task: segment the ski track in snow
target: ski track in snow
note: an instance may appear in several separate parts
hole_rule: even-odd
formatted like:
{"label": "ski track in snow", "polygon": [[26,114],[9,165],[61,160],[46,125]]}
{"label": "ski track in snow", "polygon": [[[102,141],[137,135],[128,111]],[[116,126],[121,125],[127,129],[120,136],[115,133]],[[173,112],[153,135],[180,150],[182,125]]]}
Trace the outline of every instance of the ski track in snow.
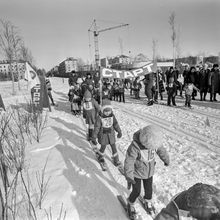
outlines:
{"label": "ski track in snow", "polygon": [[[168,151],[170,155],[171,159],[171,164],[169,168],[164,167],[160,160],[157,161],[156,173],[154,179],[154,190],[155,196],[154,200],[158,209],[162,208],[174,195],[182,190],[184,190],[192,185],[197,182],[202,182],[212,184],[218,187],[220,186],[219,178],[220,170],[220,162],[219,155],[215,153],[209,151],[205,151],[201,150],[201,146],[192,142],[188,140],[183,136],[176,135],[174,130],[173,133],[171,133],[164,129],[165,134],[164,135],[165,140],[164,145]],[[127,147],[132,139],[132,134],[139,128],[151,123],[153,121],[148,121],[142,117],[136,117],[132,114],[127,114],[123,111],[123,107],[119,108],[118,107],[119,103],[112,104],[118,108],[115,110],[116,117],[120,119],[120,124],[122,128],[123,134],[122,141],[118,142],[119,150],[124,154],[125,154]],[[133,110],[129,107],[130,111]]]}

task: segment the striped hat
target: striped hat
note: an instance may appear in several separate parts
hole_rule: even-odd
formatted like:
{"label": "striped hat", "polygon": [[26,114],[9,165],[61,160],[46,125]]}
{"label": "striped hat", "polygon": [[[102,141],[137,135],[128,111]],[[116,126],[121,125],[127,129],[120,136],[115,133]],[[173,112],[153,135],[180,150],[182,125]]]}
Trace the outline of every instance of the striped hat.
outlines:
{"label": "striped hat", "polygon": [[103,99],[102,102],[102,107],[101,108],[102,112],[106,109],[111,109],[112,111],[111,101],[108,99]]}

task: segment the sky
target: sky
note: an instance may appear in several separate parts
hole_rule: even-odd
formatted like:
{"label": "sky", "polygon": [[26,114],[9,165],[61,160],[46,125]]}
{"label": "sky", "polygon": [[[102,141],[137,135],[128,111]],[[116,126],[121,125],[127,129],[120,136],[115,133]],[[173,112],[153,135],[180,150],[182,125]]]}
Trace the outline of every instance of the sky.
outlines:
{"label": "sky", "polygon": [[203,52],[206,55],[217,55],[220,51],[220,0],[18,0],[0,0],[0,18],[6,20],[10,21],[19,28],[19,32],[23,39],[26,45],[31,51],[35,59],[37,67],[49,70],[53,67],[61,62],[68,57],[81,58],[86,62],[90,62],[94,60],[94,40],[93,33],[88,34],[88,31],[95,18],[97,21],[98,30],[113,27],[123,23],[128,23],[129,26],[103,32],[98,35],[100,57],[113,56],[122,54],[133,56],[142,53],[151,59],[152,57],[152,41],[154,38],[157,42],[157,54],[163,57],[172,58],[172,53],[171,30],[168,22],[170,14],[175,11],[175,21],[178,32],[182,56],[193,55],[198,55]]}

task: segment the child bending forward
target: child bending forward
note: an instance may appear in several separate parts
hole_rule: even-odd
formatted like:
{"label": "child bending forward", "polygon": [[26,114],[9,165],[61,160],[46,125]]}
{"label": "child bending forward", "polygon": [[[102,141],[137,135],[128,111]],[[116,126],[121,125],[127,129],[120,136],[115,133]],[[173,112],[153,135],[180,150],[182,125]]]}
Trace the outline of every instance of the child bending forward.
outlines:
{"label": "child bending forward", "polygon": [[143,182],[144,190],[144,197],[146,209],[149,213],[153,214],[154,210],[154,206],[153,206],[151,201],[153,188],[152,189],[153,182],[153,178],[155,166],[155,154],[157,154],[164,163],[165,167],[169,165],[169,156],[165,148],[162,146],[163,142],[163,134],[159,127],[153,125],[149,125],[141,129],[134,133],[133,140],[128,149],[126,154],[126,158],[124,164],[125,177],[128,183],[128,186],[132,184],[132,191],[128,199],[128,205],[127,203],[128,212],[129,216],[135,218],[136,214],[136,209],[135,211],[134,205],[136,200],[139,196],[141,191],[141,182]]}

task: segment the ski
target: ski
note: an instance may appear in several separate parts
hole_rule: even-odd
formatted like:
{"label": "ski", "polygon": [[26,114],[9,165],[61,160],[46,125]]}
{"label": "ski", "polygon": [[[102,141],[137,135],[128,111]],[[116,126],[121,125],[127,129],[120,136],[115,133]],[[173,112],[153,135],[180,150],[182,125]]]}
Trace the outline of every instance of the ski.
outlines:
{"label": "ski", "polygon": [[105,162],[103,157],[103,161],[100,161],[98,157],[99,157],[99,155],[96,151],[95,156],[96,154],[96,158],[100,165],[103,171],[107,171],[108,168],[106,162]]}
{"label": "ski", "polygon": [[127,202],[125,198],[123,198],[125,197],[121,195],[117,195],[117,198],[124,209],[126,213],[128,218],[131,220],[142,220],[142,218],[136,214],[135,216],[129,216],[127,208]]}
{"label": "ski", "polygon": [[146,206],[144,198],[140,195],[138,198],[143,208],[144,208],[148,215],[150,215],[152,218],[156,216],[156,211],[155,207],[152,208],[154,209],[150,211]]}
{"label": "ski", "polygon": [[123,176],[124,174],[124,167],[121,161],[118,165],[115,165],[113,160],[111,160],[111,161],[115,167],[117,167],[119,171]]}
{"label": "ski", "polygon": [[100,161],[98,157],[99,157],[98,150],[97,146],[92,143],[92,141],[89,141],[89,142],[91,146],[93,151],[94,151],[96,158],[96,159],[99,163],[103,171],[107,171],[108,168],[106,163],[103,157],[103,161]]}

